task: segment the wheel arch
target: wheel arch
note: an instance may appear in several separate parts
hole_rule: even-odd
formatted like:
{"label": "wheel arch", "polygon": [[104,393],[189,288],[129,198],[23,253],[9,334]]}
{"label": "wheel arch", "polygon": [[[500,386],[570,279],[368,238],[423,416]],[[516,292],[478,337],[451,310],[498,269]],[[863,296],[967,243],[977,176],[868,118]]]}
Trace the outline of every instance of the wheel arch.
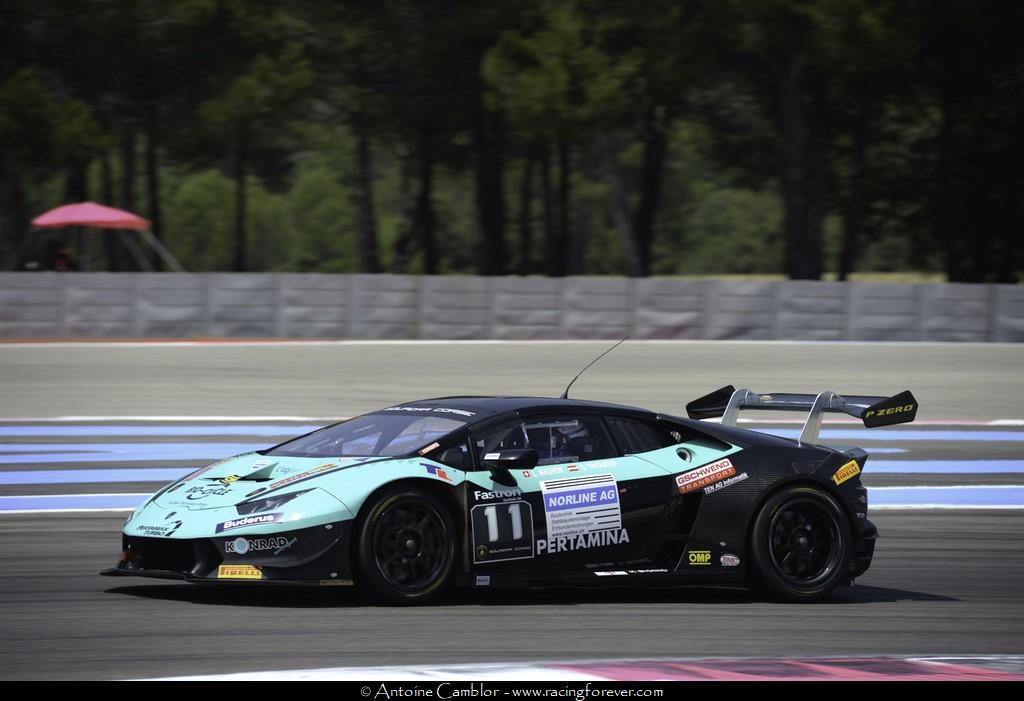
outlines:
{"label": "wheel arch", "polygon": [[[816,488],[828,494],[838,503],[850,523],[852,523],[852,516],[845,502],[836,490],[829,488],[829,485],[806,475],[795,475],[790,478],[777,481],[759,497],[750,510],[745,529],[744,541],[745,557],[749,558],[752,552],[753,544],[753,531],[758,515],[767,503],[777,494],[785,489],[804,486]],[[749,585],[752,574],[751,570],[747,569],[746,575]]]}
{"label": "wheel arch", "polygon": [[411,477],[405,477],[380,484],[364,498],[352,522],[353,526],[350,530],[347,552],[350,566],[355,568],[357,564],[355,560],[357,556],[356,539],[363,523],[376,501],[378,496],[384,492],[407,488],[414,489],[428,493],[439,499],[448,511],[455,525],[456,531],[456,567],[461,566],[464,555],[465,519],[461,512],[462,508],[458,498],[457,487],[447,486],[434,479]]}

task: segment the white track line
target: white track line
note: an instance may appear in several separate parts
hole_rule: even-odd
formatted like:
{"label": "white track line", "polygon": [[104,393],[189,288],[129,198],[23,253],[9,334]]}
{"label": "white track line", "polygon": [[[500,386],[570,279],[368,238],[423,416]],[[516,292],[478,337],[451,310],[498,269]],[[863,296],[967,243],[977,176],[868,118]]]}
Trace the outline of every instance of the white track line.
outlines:
{"label": "white track line", "polygon": [[[489,345],[582,345],[609,344],[616,339],[540,339],[528,340],[478,339],[462,340],[390,339],[308,340],[286,339],[249,340],[224,338],[213,340],[161,340],[105,341],[101,339],[87,342],[62,340],[21,342],[0,340],[0,350],[18,348],[170,348],[191,347],[226,348],[292,346],[300,347],[339,346],[402,346]],[[997,342],[966,342],[846,341],[745,340],[671,339],[633,339],[630,344],[650,345],[775,346],[901,346],[913,348],[932,347],[987,347],[1021,348],[1021,343]]]}
{"label": "white track line", "polygon": [[389,681],[393,680],[426,682],[467,681],[607,681],[608,678],[582,672],[543,666],[538,663],[506,664],[453,665],[444,667],[418,666],[349,668],[330,668],[257,672],[247,672],[219,675],[204,675],[155,679],[146,681],[312,681]]}
{"label": "white track line", "polygon": [[[260,681],[409,681],[441,683],[456,681],[609,681],[610,676],[600,676],[600,665],[617,668],[639,663],[673,662],[691,665],[722,662],[725,658],[686,658],[674,659],[655,658],[651,659],[618,659],[532,662],[517,663],[392,666],[370,667],[345,667],[253,672],[162,678],[154,681],[243,681],[247,680]],[[1021,664],[1024,657],[1017,655],[975,656],[952,656],[880,657],[884,660],[901,659],[913,662],[938,664],[1007,663]],[[833,661],[836,656],[825,658],[795,658],[784,662],[799,661],[806,662]],[[367,697],[379,691],[379,687],[367,687],[370,693],[362,692]],[[738,658],[734,661],[741,664],[746,660],[758,658]],[[591,667],[586,672],[579,667]],[[566,696],[580,696],[577,692]]]}

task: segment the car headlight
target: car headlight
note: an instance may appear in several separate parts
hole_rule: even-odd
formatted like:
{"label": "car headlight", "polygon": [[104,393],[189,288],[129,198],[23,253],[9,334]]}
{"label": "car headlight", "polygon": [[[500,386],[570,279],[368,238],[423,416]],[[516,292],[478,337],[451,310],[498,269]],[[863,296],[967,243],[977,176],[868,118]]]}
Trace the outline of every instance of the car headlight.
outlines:
{"label": "car headlight", "polygon": [[308,492],[313,491],[312,489],[307,489],[249,501],[242,502],[236,505],[236,509],[239,515],[247,515],[276,509],[290,501]]}

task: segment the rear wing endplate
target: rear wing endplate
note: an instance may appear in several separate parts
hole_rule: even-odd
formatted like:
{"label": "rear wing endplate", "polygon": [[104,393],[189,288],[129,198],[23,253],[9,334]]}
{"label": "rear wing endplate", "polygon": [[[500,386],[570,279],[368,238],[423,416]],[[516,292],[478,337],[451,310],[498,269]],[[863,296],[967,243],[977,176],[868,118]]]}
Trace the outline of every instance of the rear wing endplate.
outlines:
{"label": "rear wing endplate", "polygon": [[918,403],[909,389],[891,397],[871,396],[843,396],[827,390],[818,394],[757,394],[748,389],[736,389],[730,385],[690,402],[686,407],[690,419],[703,419],[721,416],[723,425],[735,426],[740,409],[784,411],[807,411],[807,417],[799,438],[800,443],[816,443],[820,432],[823,412],[841,412],[862,420],[867,428],[911,422],[916,417]]}

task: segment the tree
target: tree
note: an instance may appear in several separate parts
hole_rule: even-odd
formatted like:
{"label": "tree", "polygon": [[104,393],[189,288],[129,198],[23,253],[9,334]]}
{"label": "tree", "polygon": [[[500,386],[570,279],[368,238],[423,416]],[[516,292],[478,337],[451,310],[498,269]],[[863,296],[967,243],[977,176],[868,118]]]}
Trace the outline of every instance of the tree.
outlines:
{"label": "tree", "polygon": [[282,156],[287,150],[287,131],[280,126],[299,112],[299,97],[311,82],[310,70],[301,49],[295,45],[288,45],[277,56],[257,55],[246,72],[234,78],[223,92],[200,105],[199,115],[209,134],[227,153],[234,186],[234,220],[233,270],[240,271],[246,270],[246,252],[247,178],[250,173],[265,168],[267,173],[278,171]]}
{"label": "tree", "polygon": [[502,33],[497,43],[484,59],[483,74],[491,89],[491,104],[503,111],[526,146],[528,173],[532,173],[532,165],[535,161],[539,169],[545,243],[545,274],[556,276],[582,273],[584,241],[577,237],[582,229],[572,227],[572,182],[573,152],[592,132],[594,126],[612,118],[612,114],[622,109],[622,88],[636,63],[629,60],[616,61],[601,48],[596,31],[592,32],[579,3],[542,2],[536,17],[524,23],[524,27]]}

